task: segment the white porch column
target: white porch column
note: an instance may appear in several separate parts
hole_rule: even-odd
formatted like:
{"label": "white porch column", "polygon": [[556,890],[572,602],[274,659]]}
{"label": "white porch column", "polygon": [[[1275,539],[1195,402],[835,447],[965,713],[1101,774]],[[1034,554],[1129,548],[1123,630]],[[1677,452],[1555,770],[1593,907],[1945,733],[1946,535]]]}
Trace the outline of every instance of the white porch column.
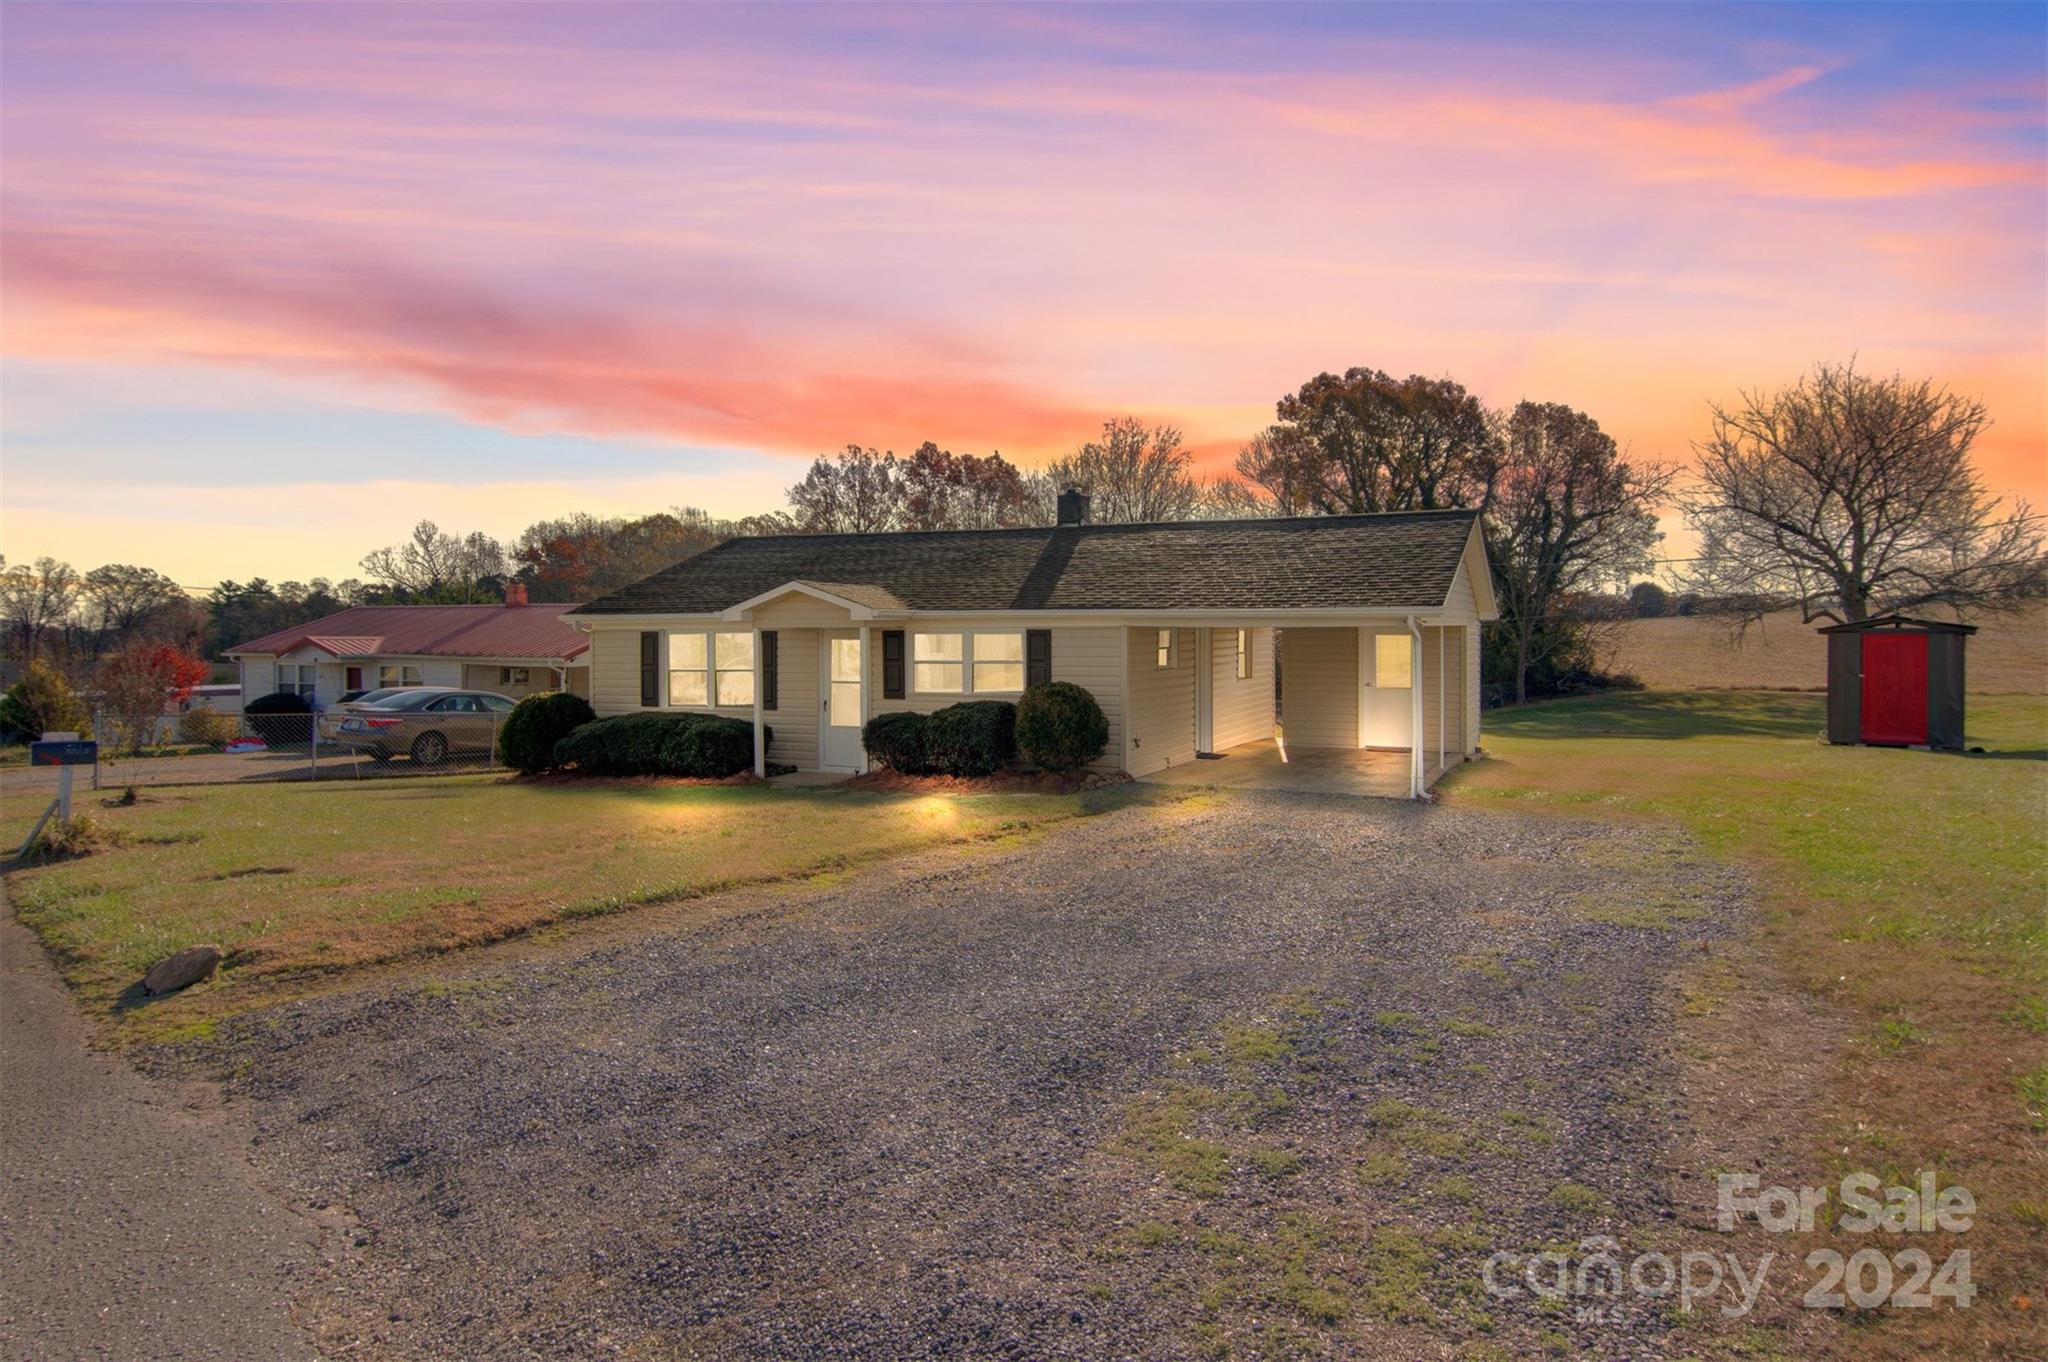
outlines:
{"label": "white porch column", "polygon": [[1356,628],[1357,640],[1358,670],[1357,678],[1355,747],[1362,750],[1368,746],[1368,698],[1374,664],[1372,634],[1366,626]]}
{"label": "white porch column", "polygon": [[1421,630],[1414,616],[1409,616],[1406,621],[1411,637],[1411,731],[1410,737],[1411,798],[1421,799],[1426,795],[1426,769],[1423,747],[1425,737],[1422,694],[1423,672],[1423,646]]}
{"label": "white porch column", "polygon": [[[869,761],[864,742],[865,727],[871,716],[871,673],[880,661],[872,654],[873,626],[863,625],[860,631],[860,715],[862,738],[859,768],[863,774],[869,770]],[[911,637],[906,630],[904,667],[908,674],[911,667],[910,650]],[[908,678],[906,674],[905,692],[909,693]]]}
{"label": "white porch column", "polygon": [[754,771],[757,777],[766,778],[766,769],[764,719],[764,696],[765,682],[761,631],[756,627],[753,632],[753,737]]}

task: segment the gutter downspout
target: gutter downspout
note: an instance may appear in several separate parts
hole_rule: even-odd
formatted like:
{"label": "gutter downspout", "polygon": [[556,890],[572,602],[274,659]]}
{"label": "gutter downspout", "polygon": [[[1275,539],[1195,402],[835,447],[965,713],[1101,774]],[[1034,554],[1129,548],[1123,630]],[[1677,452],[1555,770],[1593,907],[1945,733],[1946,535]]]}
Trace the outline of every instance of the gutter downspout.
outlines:
{"label": "gutter downspout", "polygon": [[1411,615],[1405,619],[1411,638],[1411,688],[1410,797],[1418,800],[1426,797],[1426,766],[1422,748],[1424,736],[1422,685],[1423,681],[1423,644],[1421,631],[1415,616]]}

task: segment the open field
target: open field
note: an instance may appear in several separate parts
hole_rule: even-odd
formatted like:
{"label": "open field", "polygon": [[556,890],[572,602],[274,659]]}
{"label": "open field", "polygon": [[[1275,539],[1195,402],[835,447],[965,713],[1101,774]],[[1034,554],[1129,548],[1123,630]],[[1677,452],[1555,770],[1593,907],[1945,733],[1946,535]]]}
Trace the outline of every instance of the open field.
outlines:
{"label": "open field", "polygon": [[[890,854],[945,842],[1016,834],[1128,796],[1115,788],[1094,794],[948,798],[784,790],[761,786],[538,785],[480,776],[370,786],[276,786],[149,791],[134,806],[120,806],[117,792],[81,793],[75,806],[102,825],[112,847],[89,857],[12,870],[6,887],[18,914],[50,947],[90,1013],[108,1014],[152,961],[194,942],[214,942],[230,955],[216,982],[136,1013],[161,1021],[206,1015],[268,983],[486,942],[562,920],[704,895],[742,884],[835,872]],[[0,831],[16,845],[47,798],[41,791],[13,791],[0,798]]]}
{"label": "open field", "polygon": [[[1763,1169],[1765,1183],[1825,1182],[1860,1168],[1903,1180],[1925,1167],[1972,1189],[1984,1214],[1969,1235],[1922,1244],[1938,1260],[1952,1247],[1973,1249],[1981,1297],[1970,1312],[1897,1310],[1867,1314],[1853,1330],[1817,1335],[1802,1349],[1861,1359],[2023,1355],[2042,1338],[2041,1292],[2048,1268],[2048,1011],[2048,703],[2029,698],[1972,698],[1968,740],[1989,750],[1979,757],[1825,745],[1814,739],[1822,723],[1821,697],[1766,693],[1644,694],[1559,702],[1488,715],[1489,760],[1454,774],[1443,788],[1452,805],[1674,820],[1717,855],[1754,870],[1766,892],[1764,943],[1778,971],[1845,1022],[1850,1040],[1831,1060],[1811,1112],[1757,1111],[1763,1119],[1816,1118],[1819,1136],[1803,1168]],[[1702,1018],[1743,1033],[1749,1049],[1786,1045],[1735,1003],[1742,981],[1704,972],[1691,998]]]}
{"label": "open field", "polygon": [[[1632,620],[1617,627],[1608,665],[1659,689],[1768,689],[1825,690],[1825,639],[1795,612],[1777,612],[1752,627],[1738,644],[1725,623],[1695,616]],[[2037,602],[2019,614],[1973,617],[1981,632],[1970,639],[1967,651],[1967,683],[1971,693],[2048,695],[2048,602]]]}

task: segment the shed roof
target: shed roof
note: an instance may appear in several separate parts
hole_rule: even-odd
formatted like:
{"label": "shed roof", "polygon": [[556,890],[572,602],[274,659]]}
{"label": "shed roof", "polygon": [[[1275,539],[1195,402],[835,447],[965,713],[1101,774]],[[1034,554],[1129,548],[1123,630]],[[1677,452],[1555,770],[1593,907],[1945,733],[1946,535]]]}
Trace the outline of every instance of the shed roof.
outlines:
{"label": "shed roof", "polygon": [[1978,631],[1976,626],[1950,621],[1920,619],[1893,613],[1858,621],[1846,622],[1820,628],[1818,632],[1825,634],[1849,634],[1891,630],[1906,632],[1925,632],[1970,635]]}
{"label": "shed roof", "polygon": [[229,649],[229,654],[284,654],[309,646],[337,657],[440,656],[488,659],[568,659],[582,654],[589,646],[589,638],[562,617],[572,607],[565,603],[519,605],[448,605],[355,607],[317,620],[261,636]]}
{"label": "shed roof", "polygon": [[1434,609],[1445,603],[1476,525],[1477,512],[1465,509],[1371,515],[1043,527],[1023,529],[785,536],[733,539],[575,610],[574,615],[715,614],[795,582],[883,608],[924,612],[1227,609]]}

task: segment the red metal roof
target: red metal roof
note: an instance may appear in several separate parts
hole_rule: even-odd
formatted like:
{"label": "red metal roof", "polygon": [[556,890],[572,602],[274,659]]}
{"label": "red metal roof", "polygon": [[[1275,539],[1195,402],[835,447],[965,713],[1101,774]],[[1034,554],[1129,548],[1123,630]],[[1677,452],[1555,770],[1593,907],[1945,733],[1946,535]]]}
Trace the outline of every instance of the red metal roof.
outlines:
{"label": "red metal roof", "polygon": [[588,649],[589,638],[561,617],[572,606],[559,603],[526,605],[394,606],[357,607],[246,642],[229,649],[229,653],[283,654],[309,645],[336,656],[446,656],[497,659],[571,659]]}

